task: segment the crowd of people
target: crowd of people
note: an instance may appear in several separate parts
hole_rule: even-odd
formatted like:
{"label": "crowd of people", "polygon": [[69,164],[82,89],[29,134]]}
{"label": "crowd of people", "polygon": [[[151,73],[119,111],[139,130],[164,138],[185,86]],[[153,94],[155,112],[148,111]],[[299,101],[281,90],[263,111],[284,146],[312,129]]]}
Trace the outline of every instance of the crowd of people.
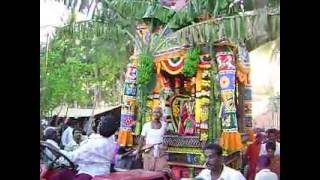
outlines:
{"label": "crowd of people", "polygon": [[[162,110],[159,106],[153,109],[151,121],[144,124],[142,130],[139,142],[137,148],[133,149],[129,147],[119,147],[116,141],[116,133],[119,127],[119,122],[111,115],[104,116],[92,122],[92,133],[88,134],[81,129],[74,120],[55,122],[55,124],[45,128],[41,125],[40,132],[40,139],[53,149],[67,158],[59,158],[52,164],[58,155],[52,152],[47,148],[43,150],[45,157],[41,157],[41,163],[50,164],[51,167],[57,166],[61,167],[61,164],[72,164],[76,165],[76,169],[64,168],[60,168],[59,172],[46,179],[51,180],[90,180],[95,176],[108,174],[116,169],[124,169],[141,168],[151,171],[159,171],[170,172],[166,154],[167,147],[163,140],[167,123],[162,117]],[[202,179],[207,180],[216,179],[223,180],[276,180],[280,178],[280,145],[279,132],[274,129],[270,129],[266,133],[258,132],[254,142],[248,146],[245,156],[245,160],[247,166],[247,170],[243,172],[236,170],[224,165],[222,153],[223,151],[222,147],[217,144],[207,144],[204,148],[204,154],[206,158],[206,166],[195,179]]]}
{"label": "crowd of people", "polygon": [[[245,156],[245,161],[247,165],[246,178],[248,180],[261,180],[265,179],[272,180],[280,179],[280,132],[275,129],[267,129],[266,134],[263,132],[257,132],[257,134],[254,142],[248,146]],[[255,173],[258,171],[260,173]]]}
{"label": "crowd of people", "polygon": [[[69,179],[84,180],[88,180],[97,175],[102,175],[110,173],[111,166],[114,156],[113,152],[115,147],[115,140],[114,133],[118,130],[117,121],[112,115],[108,115],[101,118],[100,119],[98,124],[93,126],[94,132],[87,137],[83,135],[83,131],[77,126],[75,122],[70,121],[64,131],[59,131],[61,127],[57,128],[53,127],[48,127],[44,130],[43,137],[46,143],[52,148],[64,155],[70,161],[77,166],[77,170],[67,169],[69,168],[62,169],[57,173],[49,178],[51,180]],[[52,153],[47,147],[44,151],[47,158],[42,158],[43,162],[44,163],[52,165],[52,160],[55,159],[57,155]],[[65,158],[62,158],[55,162],[59,166],[62,164],[67,164]],[[61,137],[59,132],[62,132]]]}

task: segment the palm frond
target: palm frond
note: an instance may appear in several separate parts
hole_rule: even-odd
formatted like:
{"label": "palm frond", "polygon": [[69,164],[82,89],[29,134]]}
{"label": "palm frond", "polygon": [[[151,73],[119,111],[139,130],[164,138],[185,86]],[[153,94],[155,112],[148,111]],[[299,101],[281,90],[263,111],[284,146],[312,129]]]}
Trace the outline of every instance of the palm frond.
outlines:
{"label": "palm frond", "polygon": [[[253,49],[258,46],[265,42],[273,40],[280,36],[279,24],[280,18],[280,14],[263,14],[258,14],[240,15],[224,17],[225,18],[212,19],[191,25],[174,32],[171,36],[176,37],[181,44],[191,44],[196,43],[200,44],[207,43],[212,43],[218,40],[226,38],[235,43],[240,42],[246,41],[251,42],[249,49]],[[258,30],[257,27],[261,27]]]}
{"label": "palm frond", "polygon": [[74,9],[78,12],[85,13],[89,13],[89,11],[91,11],[96,2],[99,2],[96,0],[54,0],[54,1],[62,3],[70,9]]}
{"label": "palm frond", "polygon": [[110,22],[103,22],[95,21],[87,20],[89,21],[74,22],[76,23],[69,24],[63,27],[57,28],[57,32],[60,36],[61,37],[75,37],[82,40],[98,38],[102,38],[111,40],[112,39],[123,38],[127,38],[127,34],[125,30],[131,28],[126,28],[121,26],[118,24],[113,24]]}
{"label": "palm frond", "polygon": [[[159,20],[163,23],[168,25],[169,28],[178,29],[185,26],[189,25],[194,22],[196,18],[205,13],[213,13],[213,8],[217,1],[222,1],[220,0],[193,0],[187,4],[184,8],[177,12],[164,7],[157,1],[145,0],[120,0],[116,1],[112,1],[110,4],[122,15],[127,17],[131,17],[136,20],[140,20],[144,18],[154,18]],[[227,5],[224,3],[220,3],[221,7]],[[219,7],[218,9],[223,9]]]}

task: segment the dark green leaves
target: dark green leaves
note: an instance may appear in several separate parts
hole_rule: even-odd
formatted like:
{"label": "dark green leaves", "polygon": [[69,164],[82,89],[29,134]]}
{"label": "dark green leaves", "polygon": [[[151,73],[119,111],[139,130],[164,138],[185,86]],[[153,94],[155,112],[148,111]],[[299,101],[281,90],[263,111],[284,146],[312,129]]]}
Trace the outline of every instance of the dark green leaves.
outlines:
{"label": "dark green leaves", "polygon": [[189,50],[188,50],[184,64],[183,69],[182,71],[185,76],[190,77],[194,76],[197,70],[197,68],[200,58],[200,49],[198,48],[194,48]]}
{"label": "dark green leaves", "polygon": [[138,66],[137,71],[137,83],[139,84],[146,85],[150,82],[152,75],[153,73],[154,75],[154,69],[153,56],[149,53],[141,53],[139,56]]}

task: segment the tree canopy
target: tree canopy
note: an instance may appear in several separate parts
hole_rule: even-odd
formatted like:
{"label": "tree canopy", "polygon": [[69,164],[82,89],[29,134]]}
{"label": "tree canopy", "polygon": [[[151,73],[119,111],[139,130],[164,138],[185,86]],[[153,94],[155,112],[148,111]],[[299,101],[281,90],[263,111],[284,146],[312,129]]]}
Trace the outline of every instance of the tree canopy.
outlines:
{"label": "tree canopy", "polygon": [[[41,72],[40,76],[41,110],[42,115],[50,112],[54,108],[62,104],[84,106],[93,106],[94,102],[104,100],[110,103],[119,103],[124,71],[134,45],[138,41],[135,37],[135,26],[138,21],[144,21],[151,25],[150,30],[157,24],[165,27],[165,35],[154,37],[157,45],[155,51],[172,45],[188,43],[210,43],[220,38],[228,38],[234,41],[245,41],[251,50],[267,41],[273,40],[279,36],[279,0],[251,1],[245,1],[243,14],[239,4],[231,5],[233,1],[229,0],[192,0],[181,11],[174,11],[165,7],[157,0],[83,0],[79,1],[70,0],[62,2],[73,10],[68,25],[57,29],[54,37],[40,53]],[[92,14],[92,19],[88,21],[76,22],[74,11]]]}

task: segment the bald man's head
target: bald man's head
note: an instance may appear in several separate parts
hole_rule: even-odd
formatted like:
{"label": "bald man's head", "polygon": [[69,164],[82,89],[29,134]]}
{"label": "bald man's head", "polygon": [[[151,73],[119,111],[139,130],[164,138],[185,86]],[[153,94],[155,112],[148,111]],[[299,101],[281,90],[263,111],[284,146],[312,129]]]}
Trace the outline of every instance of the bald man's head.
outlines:
{"label": "bald man's head", "polygon": [[161,118],[162,116],[162,108],[158,106],[154,108],[152,113],[153,117],[154,120],[158,120],[158,122]]}

